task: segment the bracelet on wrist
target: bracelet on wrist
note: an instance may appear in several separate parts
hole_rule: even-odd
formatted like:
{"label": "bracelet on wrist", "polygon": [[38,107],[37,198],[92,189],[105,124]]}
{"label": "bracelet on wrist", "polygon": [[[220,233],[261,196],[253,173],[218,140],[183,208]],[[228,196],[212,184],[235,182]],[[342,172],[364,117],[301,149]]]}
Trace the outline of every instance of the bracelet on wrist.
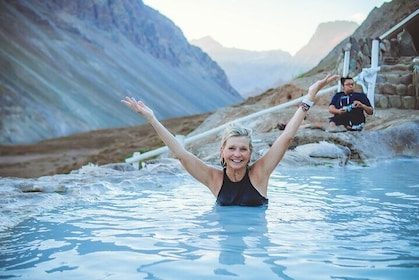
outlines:
{"label": "bracelet on wrist", "polygon": [[308,98],[304,98],[302,101],[302,103],[304,103],[308,105],[310,107],[312,107],[314,105],[314,101],[309,100]]}
{"label": "bracelet on wrist", "polygon": [[314,105],[314,102],[305,98],[306,99],[303,99],[299,107],[301,107],[304,112],[307,112],[310,108],[311,107]]}

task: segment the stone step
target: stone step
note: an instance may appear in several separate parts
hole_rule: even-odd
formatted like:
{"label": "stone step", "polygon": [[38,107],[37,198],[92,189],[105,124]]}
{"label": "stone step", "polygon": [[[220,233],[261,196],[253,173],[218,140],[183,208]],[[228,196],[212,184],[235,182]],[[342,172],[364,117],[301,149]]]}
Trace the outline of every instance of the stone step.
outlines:
{"label": "stone step", "polygon": [[380,108],[389,108],[410,109],[417,109],[419,104],[419,103],[418,99],[413,96],[409,96],[389,95],[375,94],[374,99],[375,107]]}
{"label": "stone step", "polygon": [[402,84],[382,83],[377,83],[375,87],[375,93],[385,95],[390,95],[407,96],[411,96],[415,97],[416,95],[416,91],[415,87],[412,83],[405,85],[407,84]]}
{"label": "stone step", "polygon": [[413,63],[408,63],[410,64],[403,64],[385,65],[381,65],[380,68],[380,72],[385,72],[383,73],[390,72],[411,72],[413,69]]}
{"label": "stone step", "polygon": [[415,58],[415,56],[404,56],[399,58],[399,63],[404,64],[411,64]]}
{"label": "stone step", "polygon": [[412,62],[415,57],[406,56],[402,57],[386,57],[386,56],[382,58],[382,64],[385,65],[405,64],[412,64]]}
{"label": "stone step", "polygon": [[389,57],[384,57],[383,60],[383,64],[386,65],[392,65],[397,64],[399,60],[397,59],[399,58]]}
{"label": "stone step", "polygon": [[382,61],[382,65],[380,65],[380,70],[377,74],[374,98],[374,103],[377,108],[388,108],[411,109],[419,109],[419,85],[417,85],[417,75],[416,77],[414,62],[419,59],[419,57],[383,57]]}
{"label": "stone step", "polygon": [[398,84],[402,84],[407,85],[412,84],[413,76],[413,72],[411,71],[406,71],[402,72],[378,72],[377,76],[376,83],[383,83]]}

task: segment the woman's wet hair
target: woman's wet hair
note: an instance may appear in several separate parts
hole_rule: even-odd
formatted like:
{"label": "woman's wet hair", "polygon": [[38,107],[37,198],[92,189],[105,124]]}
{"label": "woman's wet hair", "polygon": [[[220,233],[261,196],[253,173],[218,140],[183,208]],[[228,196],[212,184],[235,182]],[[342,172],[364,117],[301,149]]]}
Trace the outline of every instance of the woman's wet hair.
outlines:
{"label": "woman's wet hair", "polygon": [[[232,137],[238,137],[243,136],[248,138],[249,142],[249,148],[252,153],[253,148],[252,141],[252,130],[249,129],[244,127],[237,124],[230,124],[225,128],[223,136],[221,142],[221,147],[225,147],[227,140]],[[221,165],[224,167],[226,165],[224,160],[225,159],[221,158]]]}

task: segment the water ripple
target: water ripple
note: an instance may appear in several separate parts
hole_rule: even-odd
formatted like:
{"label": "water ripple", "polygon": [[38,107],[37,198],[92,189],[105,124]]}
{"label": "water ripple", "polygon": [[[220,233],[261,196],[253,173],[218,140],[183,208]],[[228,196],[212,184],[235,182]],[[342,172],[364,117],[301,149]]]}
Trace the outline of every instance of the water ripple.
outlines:
{"label": "water ripple", "polygon": [[[181,278],[200,279],[238,278],[245,279],[284,279],[415,279],[419,274],[419,192],[417,181],[418,160],[397,160],[368,167],[303,167],[295,168],[279,167],[272,176],[268,194],[270,201],[269,207],[218,207],[211,193],[176,165],[156,166],[140,171],[116,171],[94,166],[87,166],[71,174],[29,179],[1,178],[0,279],[177,279]],[[392,178],[393,174],[405,174]]]}

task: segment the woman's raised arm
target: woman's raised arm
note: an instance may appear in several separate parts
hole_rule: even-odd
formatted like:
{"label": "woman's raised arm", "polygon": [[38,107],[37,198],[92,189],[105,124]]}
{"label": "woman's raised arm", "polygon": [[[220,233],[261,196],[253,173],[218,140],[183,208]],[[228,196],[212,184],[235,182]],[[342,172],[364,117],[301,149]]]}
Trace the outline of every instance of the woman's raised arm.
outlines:
{"label": "woman's raised arm", "polygon": [[123,100],[121,102],[146,118],[162,140],[184,167],[191,175],[210,189],[213,194],[219,193],[218,192],[217,184],[221,185],[215,180],[216,176],[215,174],[218,170],[207,165],[197,157],[185,149],[178,141],[175,137],[155,116],[152,110],[141,101],[137,101],[131,97],[127,97]]}
{"label": "woman's raised arm", "polygon": [[309,107],[313,104],[316,94],[328,83],[338,79],[340,75],[334,75],[332,76],[328,75],[324,78],[317,81],[309,87],[309,90],[302,103],[287,124],[283,132],[274,142],[266,154],[254,163],[255,172],[260,176],[256,176],[261,185],[267,186],[266,178],[268,178],[283,157],[290,144],[308,111]]}

